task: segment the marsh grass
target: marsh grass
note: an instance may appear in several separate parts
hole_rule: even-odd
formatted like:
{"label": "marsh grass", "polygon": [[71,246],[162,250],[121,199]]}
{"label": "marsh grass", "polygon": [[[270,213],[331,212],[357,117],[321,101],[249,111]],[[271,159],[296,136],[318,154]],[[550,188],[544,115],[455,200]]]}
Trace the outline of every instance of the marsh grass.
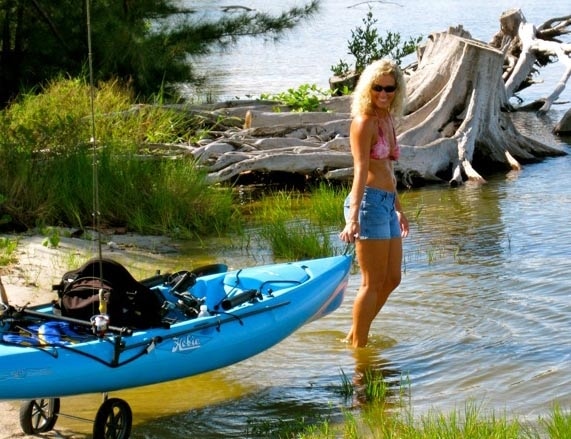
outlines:
{"label": "marsh grass", "polygon": [[[41,93],[28,93],[0,113],[0,213],[0,217],[29,228],[47,225],[63,225],[83,228],[93,225],[95,219],[107,226],[126,226],[133,231],[146,234],[155,233],[180,236],[194,236],[232,230],[227,224],[240,227],[237,221],[228,221],[235,213],[230,188],[212,187],[205,182],[205,173],[196,167],[192,159],[180,157],[176,160],[154,154],[151,147],[155,143],[173,143],[197,138],[205,134],[203,122],[185,113],[154,105],[131,105],[134,100],[129,90],[113,82],[100,84],[95,93],[96,145],[92,143],[90,88],[81,78],[51,82]],[[95,205],[94,175],[98,177],[99,210]]]}
{"label": "marsh grass", "polygon": [[571,438],[571,410],[565,410],[560,407],[559,403],[556,402],[553,406],[552,411],[549,418],[540,421],[541,425],[544,427],[550,438],[555,438],[560,439],[567,438]]}
{"label": "marsh grass", "polygon": [[350,189],[342,186],[334,186],[323,183],[312,189],[310,197],[307,200],[308,212],[311,219],[320,225],[327,226],[338,227],[340,231],[344,224],[343,207],[343,202]]}
{"label": "marsh grass", "polygon": [[339,392],[346,400],[354,394],[355,390],[352,380],[345,372],[345,371],[341,369],[340,374],[341,372],[341,384],[339,388]]}
{"label": "marsh grass", "polygon": [[[482,406],[472,402],[466,402],[464,409],[458,409],[445,413],[435,410],[416,418],[408,407],[396,408],[377,403],[357,409],[346,409],[342,411],[343,418],[340,422],[332,413],[312,419],[309,415],[305,418],[300,418],[293,424],[289,421],[273,422],[266,419],[262,425],[274,427],[264,431],[265,435],[249,435],[245,437],[263,437],[311,439],[385,439],[389,438],[402,439],[535,439],[543,438],[560,439],[571,437],[569,425],[571,418],[568,413],[553,412],[550,418],[546,419],[539,418],[535,425],[530,425],[506,414],[484,413]],[[262,433],[261,429],[251,429],[255,422],[250,420],[250,432]],[[302,423],[306,422],[305,428]]]}
{"label": "marsh grass", "polygon": [[342,196],[341,191],[322,185],[307,194],[292,192],[279,191],[266,194],[252,211],[252,216],[259,225],[259,237],[267,242],[276,258],[291,259],[297,259],[321,257],[332,255],[337,251],[333,242],[333,235],[338,232],[338,225],[342,223]]}
{"label": "marsh grass", "polygon": [[298,259],[315,258],[328,256],[334,253],[329,232],[304,221],[288,221],[277,219],[272,222],[263,225],[260,230],[260,237],[267,241],[272,250],[274,257],[281,259]]}
{"label": "marsh grass", "polygon": [[385,380],[381,371],[371,368],[367,368],[364,373],[364,377],[363,378],[365,383],[364,390],[364,394],[367,401],[383,401],[389,393],[389,384]]}
{"label": "marsh grass", "polygon": [[321,432],[321,426],[325,425],[326,429],[329,424],[328,420],[319,418],[311,420],[301,415],[296,417],[285,419],[273,419],[260,421],[249,419],[247,423],[246,437],[265,438],[275,438],[284,439],[302,437],[301,434],[310,434],[317,431]]}
{"label": "marsh grass", "polygon": [[[467,401],[463,408],[455,409],[445,413],[434,409],[420,416],[415,416],[401,389],[409,385],[408,380],[401,380],[400,390],[394,399],[392,390],[394,384],[385,381],[380,371],[372,369],[364,373],[362,383],[358,384],[341,370],[340,384],[335,392],[343,398],[337,408],[332,402],[328,414],[313,414],[306,411],[304,416],[294,420],[280,421],[265,420],[259,423],[254,420],[248,420],[249,437],[297,438],[302,439],[384,439],[388,438],[409,439],[527,439],[545,438],[560,439],[571,437],[571,411],[562,410],[558,404],[554,405],[550,414],[543,418],[539,417],[536,422],[522,421],[506,412],[500,414],[486,409],[484,404],[473,401]],[[353,401],[356,394],[366,395],[365,399],[358,399],[358,404],[346,404],[349,400]]]}

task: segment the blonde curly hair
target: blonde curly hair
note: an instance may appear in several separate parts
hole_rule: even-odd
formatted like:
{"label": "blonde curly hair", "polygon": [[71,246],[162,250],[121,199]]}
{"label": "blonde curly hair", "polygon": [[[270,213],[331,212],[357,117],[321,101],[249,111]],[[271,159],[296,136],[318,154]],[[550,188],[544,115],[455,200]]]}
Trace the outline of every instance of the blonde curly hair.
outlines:
{"label": "blonde curly hair", "polygon": [[397,88],[390,109],[390,113],[397,118],[403,115],[406,95],[406,83],[402,71],[396,62],[389,59],[382,59],[373,62],[365,68],[360,77],[356,87],[353,93],[351,108],[351,116],[355,117],[358,115],[368,114],[370,115],[374,114],[374,108],[371,87],[380,76],[385,75],[392,75],[394,79]]}

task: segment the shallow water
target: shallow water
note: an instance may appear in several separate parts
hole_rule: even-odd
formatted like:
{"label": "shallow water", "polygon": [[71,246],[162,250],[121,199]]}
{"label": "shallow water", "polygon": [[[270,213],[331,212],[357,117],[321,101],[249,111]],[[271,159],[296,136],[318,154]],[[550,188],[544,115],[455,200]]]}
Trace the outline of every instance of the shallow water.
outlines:
{"label": "shallow water", "polygon": [[[339,394],[342,372],[349,376],[369,366],[382,371],[390,382],[408,379],[410,404],[416,416],[433,409],[445,411],[463,407],[470,398],[483,403],[485,409],[532,420],[549,412],[554,401],[571,408],[571,318],[569,257],[571,253],[571,155],[525,166],[522,172],[496,176],[483,186],[467,185],[453,190],[444,185],[406,191],[401,196],[411,222],[411,233],[404,243],[405,257],[403,281],[373,325],[370,347],[356,354],[340,341],[350,326],[351,303],[361,279],[357,270],[351,277],[346,300],[335,314],[307,326],[271,350],[239,364],[197,377],[115,394],[128,400],[134,411],[133,438],[151,439],[244,437],[249,420],[264,422],[330,414],[342,421],[341,408],[360,406],[357,396],[348,401]],[[359,25],[367,10],[365,5],[349,7],[358,3],[328,0],[320,17],[276,46],[247,41],[227,55],[213,57],[196,65],[216,67],[216,96],[227,97],[283,90],[307,82],[326,86],[330,66],[343,57],[351,30]],[[453,0],[417,1],[373,3],[374,14],[403,36],[427,33],[461,23],[477,37],[487,40],[495,31],[500,12],[515,6],[505,0],[461,2]],[[228,242],[215,239],[203,246],[189,247],[187,256],[194,266],[214,260],[234,265],[270,263],[272,255],[227,246]],[[518,126],[522,131],[571,152],[571,139],[564,143],[552,138],[549,129],[563,111],[559,108],[539,122],[533,115],[519,116]],[[523,0],[518,3],[529,21],[540,23],[547,18],[570,13],[567,0],[552,1],[548,12],[540,1]],[[89,418],[94,416],[99,396],[63,399],[61,410]],[[65,418],[58,422],[77,431],[89,432],[92,426]],[[551,80],[561,73],[556,68],[544,77]],[[250,6],[260,8],[268,2],[252,1]],[[208,3],[211,8],[227,3],[215,0]],[[569,86],[563,97],[570,100]]]}

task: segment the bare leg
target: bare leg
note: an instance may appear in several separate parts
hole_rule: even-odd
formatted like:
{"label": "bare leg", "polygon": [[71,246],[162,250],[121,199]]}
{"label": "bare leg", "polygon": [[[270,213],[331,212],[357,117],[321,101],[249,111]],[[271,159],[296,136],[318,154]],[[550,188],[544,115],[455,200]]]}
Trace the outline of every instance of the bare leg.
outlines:
{"label": "bare leg", "polygon": [[386,302],[390,294],[400,285],[402,272],[402,238],[396,238],[389,240],[389,256],[387,262],[387,271],[383,286],[379,295],[378,294],[377,309],[377,314],[379,313]]}
{"label": "bare leg", "polygon": [[354,303],[353,312],[353,324],[346,338],[353,347],[362,347],[367,344],[370,327],[374,319],[383,307],[392,291],[399,285],[401,277],[402,251],[402,242],[400,238],[388,240],[369,240],[357,241],[356,250],[362,276],[362,282]]}

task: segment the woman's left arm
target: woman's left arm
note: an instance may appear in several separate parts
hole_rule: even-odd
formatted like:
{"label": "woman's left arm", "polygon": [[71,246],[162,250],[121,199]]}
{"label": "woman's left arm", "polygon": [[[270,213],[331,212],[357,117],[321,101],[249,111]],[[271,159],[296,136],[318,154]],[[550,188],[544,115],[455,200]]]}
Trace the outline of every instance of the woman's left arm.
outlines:
{"label": "woman's left arm", "polygon": [[403,211],[398,194],[395,189],[395,208],[399,221],[401,232],[401,237],[407,237],[409,233],[409,223],[407,218]]}
{"label": "woman's left arm", "polygon": [[409,232],[409,223],[407,218],[402,209],[399,196],[398,196],[396,176],[394,172],[394,166],[392,163],[391,167],[393,178],[395,194],[395,209],[398,218],[401,231],[401,237],[407,237]]}

